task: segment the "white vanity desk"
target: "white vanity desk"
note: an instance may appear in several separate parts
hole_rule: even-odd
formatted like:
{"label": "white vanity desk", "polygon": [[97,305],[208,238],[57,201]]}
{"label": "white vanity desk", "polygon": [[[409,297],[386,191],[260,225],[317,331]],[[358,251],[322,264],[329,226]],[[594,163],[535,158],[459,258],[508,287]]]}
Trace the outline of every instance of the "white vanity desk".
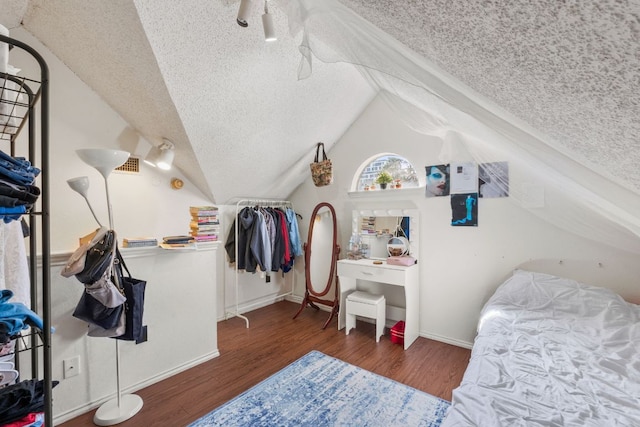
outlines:
{"label": "white vanity desk", "polygon": [[419,282],[418,265],[406,266],[388,265],[384,260],[382,264],[375,264],[373,259],[350,260],[346,259],[337,261],[337,273],[340,285],[340,301],[338,323],[339,330],[345,327],[346,320],[345,311],[347,295],[356,290],[357,280],[363,280],[403,287],[405,299],[405,324],[404,347],[405,351],[413,343],[418,336],[419,324]]}

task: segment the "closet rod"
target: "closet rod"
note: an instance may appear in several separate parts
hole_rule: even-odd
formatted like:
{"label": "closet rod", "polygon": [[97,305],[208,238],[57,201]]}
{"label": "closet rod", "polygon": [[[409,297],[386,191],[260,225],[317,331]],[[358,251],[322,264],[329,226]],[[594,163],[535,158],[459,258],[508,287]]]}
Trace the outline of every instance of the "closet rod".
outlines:
{"label": "closet rod", "polygon": [[[264,207],[279,207],[290,208],[295,211],[292,202],[280,199],[260,198],[247,198],[236,201],[235,220],[235,259],[235,264],[234,268],[235,272],[235,312],[227,311],[226,296],[225,291],[225,321],[232,317],[238,317],[244,319],[246,324],[246,328],[249,328],[249,318],[239,313],[239,275],[237,266],[238,258],[238,215],[241,209],[247,207],[259,206]],[[288,295],[293,295],[295,287],[295,273],[292,280],[291,290],[285,293],[274,296],[268,296],[245,307],[252,307],[270,299],[277,299],[282,298]]]}

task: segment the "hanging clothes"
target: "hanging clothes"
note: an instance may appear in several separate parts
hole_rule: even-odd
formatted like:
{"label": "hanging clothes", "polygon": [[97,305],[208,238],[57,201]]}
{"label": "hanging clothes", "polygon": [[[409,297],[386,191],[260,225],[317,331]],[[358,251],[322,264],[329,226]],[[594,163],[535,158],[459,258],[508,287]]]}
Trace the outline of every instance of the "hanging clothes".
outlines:
{"label": "hanging clothes", "polygon": [[279,217],[274,208],[267,208],[266,211],[270,216],[271,218],[273,228],[272,233],[273,233],[272,256],[272,266],[271,271],[275,272],[279,271],[282,259],[284,252],[282,234],[282,230],[280,224]]}
{"label": "hanging clothes", "polygon": [[261,272],[269,272],[272,268],[272,246],[267,225],[267,221],[263,210],[258,209],[256,212],[258,219],[256,226],[259,230],[260,239],[259,239],[261,244],[259,258],[257,254],[256,256],[259,260],[259,264]]}
{"label": "hanging clothes", "polygon": [[300,235],[299,234],[299,229],[296,212],[291,208],[287,208],[285,212],[286,214],[287,223],[289,230],[289,234],[290,240],[292,247],[292,251],[295,256],[302,256],[303,252]]}
{"label": "hanging clothes", "polygon": [[274,266],[276,271],[278,270],[278,266],[273,263],[274,256],[274,252],[276,249],[276,225],[273,217],[269,209],[265,208],[262,208],[262,212],[265,220],[265,224],[267,232],[267,236],[269,243],[269,265],[268,272],[274,271]]}
{"label": "hanging clothes", "polygon": [[283,244],[284,248],[284,255],[281,262],[280,266],[283,272],[288,272],[291,268],[292,264],[292,260],[290,244],[289,239],[289,233],[285,216],[284,212],[279,209],[275,210],[279,217],[281,231],[282,231]]}
{"label": "hanging clothes", "polygon": [[13,301],[22,303],[28,306],[31,304],[30,291],[30,276],[24,236],[22,227],[20,221],[14,221],[10,223],[0,222],[0,290],[5,289],[10,289],[13,293]]}
{"label": "hanging clothes", "polygon": [[268,243],[264,241],[267,238],[266,229],[264,218],[257,208],[247,208],[250,210],[253,217],[253,223],[252,227],[249,247],[250,251],[247,255],[245,271],[255,273],[259,267],[261,271],[266,271],[265,262],[266,255],[265,248]]}
{"label": "hanging clothes", "polygon": [[225,247],[230,263],[236,263],[237,269],[253,273],[260,271],[267,273],[280,271],[287,272],[292,268],[295,257],[303,254],[300,242],[296,215],[293,209],[284,210],[278,208],[254,206],[256,207],[246,207],[239,211],[228,233]]}

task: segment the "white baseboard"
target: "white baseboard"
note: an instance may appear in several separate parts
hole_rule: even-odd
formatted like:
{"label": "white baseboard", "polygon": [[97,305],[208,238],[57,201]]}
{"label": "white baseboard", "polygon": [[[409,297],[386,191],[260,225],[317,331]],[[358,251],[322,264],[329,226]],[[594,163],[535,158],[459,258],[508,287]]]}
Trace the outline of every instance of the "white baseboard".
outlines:
{"label": "white baseboard", "polygon": [[429,339],[464,348],[471,349],[473,345],[473,343],[461,340],[454,339],[431,333],[419,333],[420,336]]}
{"label": "white baseboard", "polygon": [[[300,304],[302,303],[303,299],[303,297],[301,296],[293,295],[289,295],[285,297],[286,302],[287,301],[294,302]],[[328,307],[326,311],[330,311],[328,309]]]}
{"label": "white baseboard", "polygon": [[[125,388],[121,390],[122,394],[132,393],[168,378],[179,373],[205,362],[220,356],[219,350],[207,354],[176,367]],[[84,414],[98,407],[111,399],[117,398],[117,391],[111,395],[87,403],[81,406],[57,415],[54,418],[54,425],[58,425]]]}

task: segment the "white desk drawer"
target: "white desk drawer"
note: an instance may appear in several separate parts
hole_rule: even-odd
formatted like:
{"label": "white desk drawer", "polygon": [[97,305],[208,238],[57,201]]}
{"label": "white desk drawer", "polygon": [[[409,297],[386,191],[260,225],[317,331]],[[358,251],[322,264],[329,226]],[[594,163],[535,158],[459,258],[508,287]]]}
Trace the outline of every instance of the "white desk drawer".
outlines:
{"label": "white desk drawer", "polygon": [[337,272],[338,276],[343,276],[358,279],[378,282],[403,286],[405,283],[405,271],[397,269],[386,268],[383,266],[373,266],[338,263],[337,267]]}

